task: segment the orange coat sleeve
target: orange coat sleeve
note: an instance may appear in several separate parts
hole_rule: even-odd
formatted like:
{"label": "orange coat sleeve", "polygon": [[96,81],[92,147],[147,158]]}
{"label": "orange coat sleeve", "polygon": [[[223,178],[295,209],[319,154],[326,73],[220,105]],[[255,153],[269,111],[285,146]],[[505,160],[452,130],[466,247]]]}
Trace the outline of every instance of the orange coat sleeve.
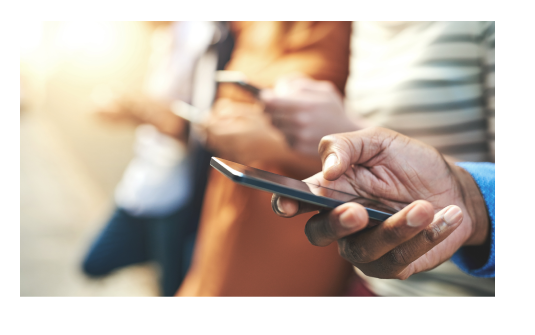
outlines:
{"label": "orange coat sleeve", "polygon": [[[351,22],[232,22],[231,27],[236,36],[235,48],[230,61],[226,66],[227,70],[241,71],[248,77],[252,84],[262,88],[272,87],[279,77],[293,72],[299,72],[318,80],[327,80],[333,82],[343,94],[349,71],[349,44],[351,29]],[[233,99],[239,101],[252,101],[251,97],[241,89],[232,85],[224,84],[220,88],[217,96]]]}

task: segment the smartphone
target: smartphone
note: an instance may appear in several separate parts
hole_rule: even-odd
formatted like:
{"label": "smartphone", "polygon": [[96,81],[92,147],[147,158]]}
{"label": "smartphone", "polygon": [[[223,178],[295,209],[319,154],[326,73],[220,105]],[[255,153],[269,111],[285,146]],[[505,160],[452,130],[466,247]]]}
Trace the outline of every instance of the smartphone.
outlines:
{"label": "smartphone", "polygon": [[383,222],[398,211],[377,201],[365,198],[357,195],[339,191],[261,170],[243,165],[216,157],[212,157],[210,165],[236,183],[249,187],[277,194],[300,201],[306,202],[327,209],[331,209],[347,202],[355,202],[359,203],[365,207],[371,220],[375,220],[379,222]]}
{"label": "smartphone", "polygon": [[259,94],[261,89],[254,86],[248,83],[247,79],[243,73],[236,71],[228,71],[222,70],[216,72],[216,77],[215,75],[216,82],[221,83],[229,83],[237,85],[241,87],[251,93],[255,98],[259,98]]}

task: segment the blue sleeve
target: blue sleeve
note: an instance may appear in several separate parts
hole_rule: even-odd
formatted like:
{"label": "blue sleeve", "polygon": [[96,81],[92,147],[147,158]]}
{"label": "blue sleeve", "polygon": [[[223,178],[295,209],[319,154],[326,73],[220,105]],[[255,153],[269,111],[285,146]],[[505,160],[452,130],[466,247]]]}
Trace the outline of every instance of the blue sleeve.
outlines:
{"label": "blue sleeve", "polygon": [[[478,247],[464,247],[460,249],[453,255],[452,260],[460,269],[472,275],[480,277],[535,277],[535,164],[456,163],[472,175],[484,197],[491,223],[491,233],[489,243]],[[479,259],[481,255],[485,255],[483,260]]]}

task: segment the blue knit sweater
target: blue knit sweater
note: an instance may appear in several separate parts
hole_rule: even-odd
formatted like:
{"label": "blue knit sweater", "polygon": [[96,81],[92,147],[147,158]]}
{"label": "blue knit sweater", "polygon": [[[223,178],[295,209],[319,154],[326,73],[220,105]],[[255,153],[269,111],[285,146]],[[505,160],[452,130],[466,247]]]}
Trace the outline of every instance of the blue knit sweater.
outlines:
{"label": "blue knit sweater", "polygon": [[452,261],[464,271],[472,275],[480,277],[535,277],[535,164],[503,164],[481,163],[457,163],[472,175],[485,199],[491,223],[491,233],[489,239],[485,245],[476,247],[463,247],[452,256]]}

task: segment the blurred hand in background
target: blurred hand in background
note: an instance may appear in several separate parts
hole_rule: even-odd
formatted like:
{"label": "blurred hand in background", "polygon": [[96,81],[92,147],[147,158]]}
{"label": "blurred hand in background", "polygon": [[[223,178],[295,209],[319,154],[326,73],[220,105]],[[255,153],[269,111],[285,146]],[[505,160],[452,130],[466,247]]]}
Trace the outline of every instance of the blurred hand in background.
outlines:
{"label": "blurred hand in background", "polygon": [[211,115],[202,127],[206,135],[206,146],[221,157],[250,166],[255,166],[257,162],[268,162],[273,165],[282,167],[296,176],[304,178],[317,171],[321,168],[320,162],[317,157],[307,156],[293,150],[288,145],[283,134],[271,124],[270,116],[263,112],[263,107],[261,103],[254,104],[237,102],[229,99],[220,99],[214,104]]}
{"label": "blurred hand in background", "polygon": [[265,106],[265,112],[271,116],[272,124],[280,130],[284,135],[288,144],[296,151],[306,155],[318,157],[318,145],[322,137],[331,134],[353,131],[366,127],[367,123],[363,120],[356,121],[349,118],[345,111],[342,96],[332,82],[314,80],[303,75],[296,74],[280,78],[273,89],[262,90],[261,98]]}
{"label": "blurred hand in background", "polygon": [[140,94],[126,93],[121,90],[107,86],[101,86],[94,91],[92,95],[92,99],[94,106],[93,110],[96,116],[104,121],[114,123],[130,123],[135,125],[144,124],[149,124],[154,126],[162,133],[185,142],[187,138],[188,130],[188,122],[180,117],[172,113],[168,103],[152,98],[145,94]]}
{"label": "blurred hand in background", "polygon": [[212,114],[205,124],[205,128],[207,135],[207,146],[219,155],[233,161],[238,161],[244,164],[249,164],[257,160],[270,161],[279,161],[281,157],[280,152],[284,150],[285,144],[284,139],[276,129],[270,124],[269,117],[263,113],[260,104],[241,103],[226,99],[219,99],[212,109]]}

